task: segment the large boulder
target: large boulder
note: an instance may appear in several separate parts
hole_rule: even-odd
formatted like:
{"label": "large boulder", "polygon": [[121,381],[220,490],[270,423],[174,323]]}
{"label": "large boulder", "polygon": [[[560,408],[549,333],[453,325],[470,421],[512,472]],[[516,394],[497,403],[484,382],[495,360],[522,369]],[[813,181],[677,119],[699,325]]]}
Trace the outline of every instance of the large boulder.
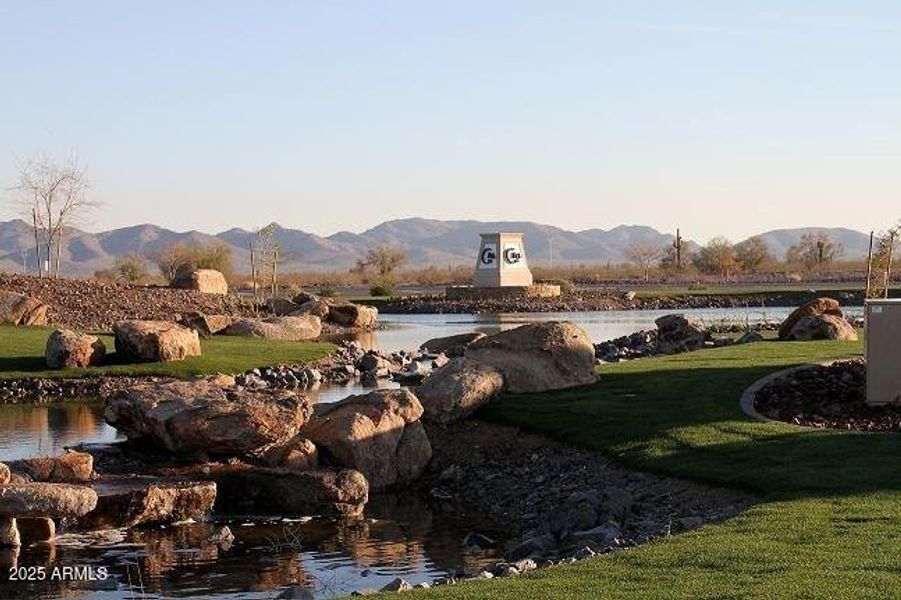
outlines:
{"label": "large boulder", "polygon": [[444,353],[448,356],[459,356],[463,354],[465,350],[469,345],[486,337],[486,334],[478,332],[471,332],[430,339],[420,345],[420,349],[429,353],[438,354]]}
{"label": "large boulder", "polygon": [[168,524],[203,517],[213,509],[217,491],[215,482],[172,482],[134,478],[105,480],[94,487],[99,496],[96,508],[79,520],[79,526],[86,528],[113,528]]}
{"label": "large boulder", "polygon": [[71,451],[56,457],[41,457],[18,460],[10,463],[11,468],[15,471],[25,475],[33,481],[44,482],[61,482],[78,483],[91,481],[94,474],[93,469],[93,456],[87,453]]}
{"label": "large boulder", "polygon": [[144,362],[165,362],[182,360],[187,357],[202,355],[198,332],[167,321],[150,321],[132,320],[116,324],[113,329],[117,356],[125,361]]}
{"label": "large boulder", "polygon": [[49,307],[39,299],[14,292],[0,289],[0,324],[25,325],[48,325],[47,311]]}
{"label": "large boulder", "polygon": [[705,347],[706,342],[710,339],[710,334],[699,324],[682,314],[663,315],[654,321],[657,326],[657,351],[662,354],[671,354],[699,350]]}
{"label": "large boulder", "polygon": [[322,328],[320,319],[312,315],[299,315],[295,316],[285,316],[262,319],[242,318],[235,321],[222,332],[226,335],[257,337],[272,339],[295,341],[307,341],[317,339],[321,334]]}
{"label": "large boulder", "polygon": [[0,487],[0,516],[11,517],[30,517],[73,518],[85,515],[96,507],[98,495],[91,487],[57,483],[27,483]]}
{"label": "large boulder", "polygon": [[106,353],[106,346],[98,337],[65,329],[57,329],[49,335],[45,349],[45,356],[48,367],[56,369],[63,368],[80,368],[99,365],[103,363]]}
{"label": "large boulder", "polygon": [[500,372],[488,365],[466,358],[456,358],[432,373],[416,390],[416,395],[422,404],[424,411],[423,419],[444,424],[455,422],[466,418],[503,390],[504,379]]}
{"label": "large boulder", "polygon": [[182,317],[180,324],[196,331],[202,337],[208,337],[216,334],[224,330],[235,321],[232,316],[215,314],[210,315],[199,313],[193,313]]}
{"label": "large boulder", "polygon": [[203,293],[224,295],[228,293],[228,285],[224,276],[220,271],[212,269],[199,269],[192,271],[179,271],[170,283],[171,287],[186,289],[191,289]]}
{"label": "large boulder", "polygon": [[10,480],[11,476],[11,472],[9,467],[5,463],[0,463],[0,485],[6,485]]}
{"label": "large boulder", "polygon": [[377,321],[378,313],[377,309],[373,307],[350,303],[332,303],[329,307],[328,319],[332,322],[345,327],[362,328],[370,328],[374,327]]}
{"label": "large boulder", "polygon": [[505,390],[514,393],[526,393],[565,388],[593,383],[596,379],[594,347],[585,332],[574,324],[566,322],[537,322],[528,324],[475,341],[466,350],[465,357],[489,366],[501,373],[505,382]]}
{"label": "large boulder", "polygon": [[826,297],[820,297],[794,310],[781,324],[778,332],[780,339],[787,339],[791,331],[800,320],[805,317],[822,315],[827,314],[843,318],[843,314],[839,302],[834,299]]}
{"label": "large boulder", "polygon": [[240,514],[294,516],[318,515],[344,517],[362,517],[364,507],[368,500],[369,486],[366,479],[360,472],[352,470],[311,470],[300,472],[260,467],[229,469],[210,474],[219,487],[216,506],[217,513]]}
{"label": "large boulder", "polygon": [[104,415],[107,422],[133,439],[146,439],[169,451],[176,452],[201,451],[214,454],[237,455],[252,453],[267,445],[285,442],[297,434],[301,427],[310,418],[311,406],[307,398],[286,390],[269,390],[225,389],[210,381],[201,381],[138,385],[119,391],[107,400]]}
{"label": "large boulder", "polygon": [[399,484],[405,484],[419,477],[431,458],[432,449],[419,421],[424,409],[414,394],[405,389],[381,389],[362,395],[354,395],[329,405],[317,405],[323,407],[302,430],[302,435],[314,443],[320,450],[320,458],[327,458],[339,465],[355,469],[363,473],[373,490],[380,490]]}
{"label": "large boulder", "polygon": [[844,318],[830,314],[822,314],[818,315],[804,316],[795,323],[784,339],[791,341],[833,340],[854,341],[858,339],[857,333],[853,326]]}

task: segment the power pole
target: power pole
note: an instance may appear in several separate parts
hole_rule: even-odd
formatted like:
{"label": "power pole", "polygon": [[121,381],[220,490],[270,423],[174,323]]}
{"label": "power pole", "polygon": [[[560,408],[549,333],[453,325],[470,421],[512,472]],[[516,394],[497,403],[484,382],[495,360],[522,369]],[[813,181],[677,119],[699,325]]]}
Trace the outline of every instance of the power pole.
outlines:
{"label": "power pole", "polygon": [[891,275],[893,252],[895,241],[895,232],[893,229],[889,235],[889,243],[887,261],[884,284],[884,298],[889,298],[889,290],[891,279]]}
{"label": "power pole", "polygon": [[871,289],[872,267],[874,236],[874,232],[871,230],[869,238],[869,246],[867,264],[867,269],[864,300],[870,298]]}

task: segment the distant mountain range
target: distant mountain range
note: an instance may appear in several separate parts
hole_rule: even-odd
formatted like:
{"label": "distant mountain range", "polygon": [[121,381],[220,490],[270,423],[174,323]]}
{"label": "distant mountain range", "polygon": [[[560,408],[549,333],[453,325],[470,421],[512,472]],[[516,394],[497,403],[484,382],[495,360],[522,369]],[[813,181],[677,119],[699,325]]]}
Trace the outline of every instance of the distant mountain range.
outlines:
{"label": "distant mountain range", "polygon": [[[524,232],[529,259],[534,264],[549,264],[552,255],[555,265],[624,262],[623,250],[632,243],[653,244],[662,247],[672,243],[674,236],[646,226],[622,225],[609,230],[589,229],[576,232],[532,222],[447,221],[416,218],[386,221],[360,234],[344,231],[325,237],[295,229],[276,227],[276,236],[284,261],[283,270],[344,270],[350,267],[370,249],[380,245],[398,246],[407,252],[410,266],[418,267],[430,265],[443,266],[474,263],[480,233],[496,231]],[[235,228],[213,235],[196,231],[178,232],[150,224],[145,224],[96,233],[73,229],[67,231],[61,254],[63,272],[69,275],[88,276],[101,269],[110,267],[118,257],[128,254],[146,256],[177,241],[192,243],[224,242],[232,247],[236,270],[249,272],[249,245],[254,232]],[[866,257],[869,235],[845,228],[802,228],[773,230],[759,235],[779,259],[804,233],[823,232],[844,245],[846,258]],[[22,271],[23,259],[34,268],[34,239],[30,225],[21,219],[0,223],[0,270],[11,272]]]}

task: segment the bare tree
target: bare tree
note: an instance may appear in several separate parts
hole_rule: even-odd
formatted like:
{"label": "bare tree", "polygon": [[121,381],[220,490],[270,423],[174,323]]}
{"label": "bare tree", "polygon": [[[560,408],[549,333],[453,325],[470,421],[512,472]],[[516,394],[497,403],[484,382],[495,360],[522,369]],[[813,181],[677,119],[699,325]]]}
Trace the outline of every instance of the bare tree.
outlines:
{"label": "bare tree", "polygon": [[407,259],[407,255],[402,249],[389,246],[379,246],[368,251],[366,257],[357,261],[355,271],[364,272],[370,269],[374,271],[380,280],[386,281],[390,279],[395,270],[405,263]]}
{"label": "bare tree", "polygon": [[801,263],[808,272],[818,270],[840,258],[844,253],[844,246],[840,243],[834,241],[826,233],[807,233],[802,236],[797,244],[790,247],[786,254],[786,261],[790,263]]}
{"label": "bare tree", "polygon": [[643,271],[643,276],[645,281],[649,281],[650,275],[650,270],[653,264],[662,258],[666,251],[654,244],[637,242],[625,247],[623,252],[627,259]]}
{"label": "bare tree", "polygon": [[274,222],[257,230],[250,244],[252,267],[252,278],[256,298],[257,278],[265,269],[268,273],[270,292],[272,297],[276,297],[278,293],[278,266],[284,260],[280,252],[280,248],[275,235],[279,226]]}
{"label": "bare tree", "polygon": [[39,277],[43,275],[41,248],[42,242],[48,274],[58,278],[60,270],[60,255],[63,238],[67,229],[79,222],[89,210],[97,206],[88,196],[89,185],[85,169],[74,154],[66,163],[59,163],[45,155],[39,155],[19,165],[18,181],[15,187],[23,214],[31,219],[34,230]]}

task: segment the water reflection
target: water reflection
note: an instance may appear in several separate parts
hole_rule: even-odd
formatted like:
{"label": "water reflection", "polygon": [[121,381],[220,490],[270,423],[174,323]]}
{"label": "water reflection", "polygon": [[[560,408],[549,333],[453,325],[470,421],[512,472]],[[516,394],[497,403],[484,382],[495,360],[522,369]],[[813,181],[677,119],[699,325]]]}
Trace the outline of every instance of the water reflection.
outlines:
{"label": "water reflection", "polygon": [[91,600],[127,597],[273,598],[282,587],[297,585],[309,588],[317,598],[327,598],[361,589],[378,589],[399,575],[412,582],[429,581],[462,566],[474,571],[500,559],[500,549],[477,552],[463,547],[463,538],[474,529],[502,541],[505,534],[488,524],[444,514],[438,519],[419,498],[408,496],[374,496],[367,510],[368,520],[343,523],[321,519],[258,521],[233,520],[227,523],[236,537],[232,547],[224,551],[208,540],[221,524],[197,523],[156,530],[134,530],[105,537],[63,533],[56,544],[35,545],[0,557],[9,566],[14,559],[18,565],[53,567],[84,565],[97,570],[104,566],[112,576],[105,581],[16,583],[5,580],[8,566],[0,577],[0,598],[83,598]]}
{"label": "water reflection", "polygon": [[[777,307],[767,308],[750,308],[691,309],[680,311],[660,310],[537,313],[381,315],[382,330],[339,336],[333,339],[352,339],[361,343],[365,348],[393,351],[417,348],[424,341],[431,338],[475,331],[491,334],[534,321],[565,320],[575,323],[584,329],[593,341],[598,342],[630,334],[638,330],[655,328],[654,321],[661,316],[675,312],[684,313],[704,323],[734,322],[739,323],[764,321],[778,322],[784,319],[793,308]],[[845,310],[849,316],[858,316],[863,313],[858,306]]]}
{"label": "water reflection", "polygon": [[40,456],[61,454],[67,446],[75,445],[85,441],[94,442],[112,442],[119,438],[118,433],[103,421],[101,406],[97,403],[66,402],[46,405],[13,405],[0,407],[0,461]]}

